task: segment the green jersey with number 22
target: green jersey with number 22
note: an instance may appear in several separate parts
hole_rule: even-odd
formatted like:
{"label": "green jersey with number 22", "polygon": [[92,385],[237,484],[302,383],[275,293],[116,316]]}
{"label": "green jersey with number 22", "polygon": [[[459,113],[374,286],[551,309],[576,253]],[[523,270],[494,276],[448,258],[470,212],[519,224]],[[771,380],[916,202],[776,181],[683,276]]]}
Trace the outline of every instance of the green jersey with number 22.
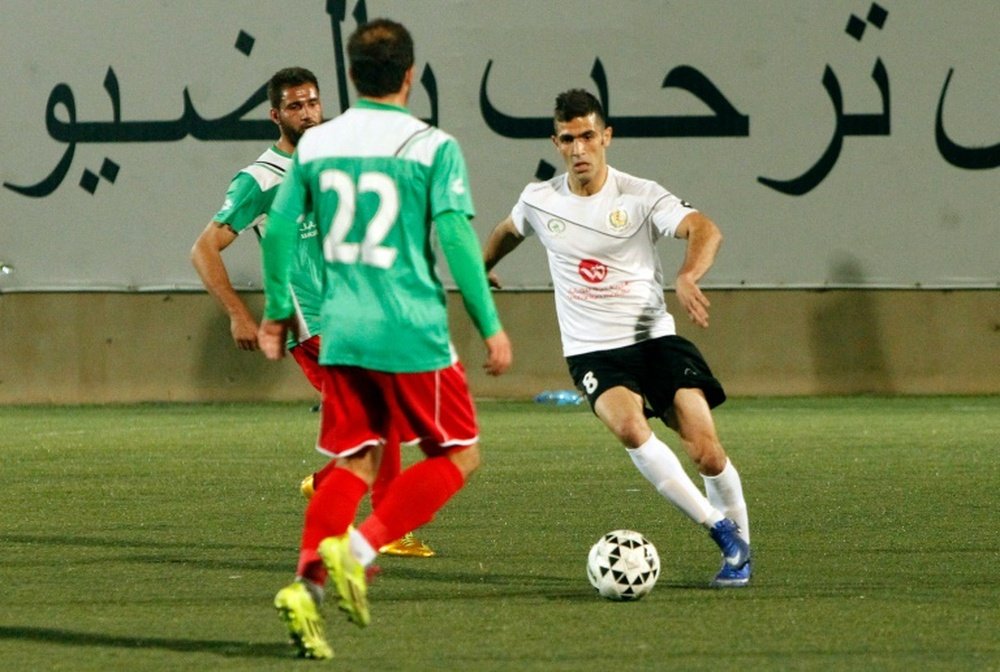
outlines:
{"label": "green jersey with number 22", "polygon": [[456,139],[416,118],[404,109],[361,99],[354,107],[331,121],[309,130],[299,142],[290,170],[273,203],[271,217],[293,222],[311,213],[319,227],[327,281],[322,311],[321,364],[357,366],[387,372],[417,372],[445,368],[457,359],[449,338],[445,292],[436,272],[431,240],[431,220],[450,211],[471,218],[474,214],[465,162]]}

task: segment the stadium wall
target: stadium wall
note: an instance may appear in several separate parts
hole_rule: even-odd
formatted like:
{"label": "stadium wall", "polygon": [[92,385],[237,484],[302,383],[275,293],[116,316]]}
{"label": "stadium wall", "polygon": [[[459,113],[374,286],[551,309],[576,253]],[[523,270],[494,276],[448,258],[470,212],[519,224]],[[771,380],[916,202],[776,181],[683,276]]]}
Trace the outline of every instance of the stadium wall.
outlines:
{"label": "stadium wall", "polygon": [[[897,394],[1000,394],[1000,293],[994,290],[715,290],[708,293],[712,302],[712,326],[704,332],[679,319],[679,331],[697,342],[731,395]],[[45,403],[66,404],[153,401],[315,400],[316,396],[292,360],[268,362],[260,354],[237,351],[231,342],[227,320],[209,296],[203,293],[77,293],[0,293],[0,404]],[[561,354],[551,292],[497,293],[498,306],[515,346],[515,367],[509,375],[493,380],[480,372],[483,345],[463,313],[458,295],[450,293],[454,343],[467,366],[474,394],[480,397],[529,398],[542,389],[571,387]],[[251,306],[259,310],[263,299],[259,293],[246,294]]]}

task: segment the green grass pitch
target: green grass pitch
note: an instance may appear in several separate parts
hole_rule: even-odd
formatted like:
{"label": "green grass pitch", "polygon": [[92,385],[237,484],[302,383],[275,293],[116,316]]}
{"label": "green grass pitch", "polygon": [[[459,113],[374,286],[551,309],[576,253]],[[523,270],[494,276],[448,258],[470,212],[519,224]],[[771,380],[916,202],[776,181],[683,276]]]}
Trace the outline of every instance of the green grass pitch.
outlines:
{"label": "green grass pitch", "polygon": [[[295,660],[271,604],[274,592],[293,577],[303,506],[298,481],[322,463],[313,446],[318,417],[303,404],[0,407],[0,670],[299,670],[317,666],[347,670],[922,670],[1000,670],[1000,397],[731,399],[716,414],[721,436],[742,475],[751,515],[756,577],[746,590],[708,589],[719,555],[707,535],[658,497],[589,410],[507,402],[479,403],[485,466],[420,535],[440,552],[434,559],[381,558],[382,574],[370,589],[373,625],[361,631],[330,611],[326,626],[337,657],[329,664]],[[587,550],[602,533],[621,526],[641,531],[657,546],[664,566],[655,591],[637,603],[614,603],[597,598],[584,575]],[[667,429],[657,433],[676,446]]]}

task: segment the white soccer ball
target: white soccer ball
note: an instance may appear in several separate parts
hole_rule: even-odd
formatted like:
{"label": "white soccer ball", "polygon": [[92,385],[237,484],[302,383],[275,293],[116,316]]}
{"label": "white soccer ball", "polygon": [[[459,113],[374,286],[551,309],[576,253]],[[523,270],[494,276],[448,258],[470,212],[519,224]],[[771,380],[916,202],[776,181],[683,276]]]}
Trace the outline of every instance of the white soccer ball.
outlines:
{"label": "white soccer ball", "polygon": [[591,548],[588,556],[587,573],[589,581],[603,598],[619,601],[632,601],[640,599],[653,589],[660,572],[660,562],[656,547],[637,531],[620,529],[609,532],[601,537]]}

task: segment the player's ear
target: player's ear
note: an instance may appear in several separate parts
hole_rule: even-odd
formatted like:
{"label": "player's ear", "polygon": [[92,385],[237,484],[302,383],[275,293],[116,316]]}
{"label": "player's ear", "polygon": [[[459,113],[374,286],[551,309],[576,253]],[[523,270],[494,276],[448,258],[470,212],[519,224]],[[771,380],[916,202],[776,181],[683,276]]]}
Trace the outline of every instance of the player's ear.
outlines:
{"label": "player's ear", "polygon": [[606,126],[603,132],[603,143],[605,147],[610,145],[613,133],[613,128],[610,126]]}
{"label": "player's ear", "polygon": [[269,117],[275,124],[279,124],[279,109],[271,107],[269,113]]}

